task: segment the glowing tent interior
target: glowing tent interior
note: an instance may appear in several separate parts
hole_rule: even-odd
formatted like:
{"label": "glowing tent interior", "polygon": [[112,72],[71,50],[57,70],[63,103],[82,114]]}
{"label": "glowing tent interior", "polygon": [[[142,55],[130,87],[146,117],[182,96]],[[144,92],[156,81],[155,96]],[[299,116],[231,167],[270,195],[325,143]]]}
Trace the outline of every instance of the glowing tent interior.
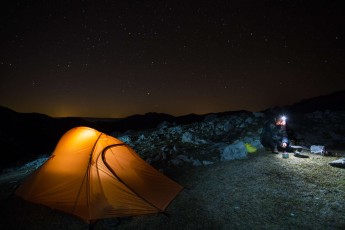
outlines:
{"label": "glowing tent interior", "polygon": [[77,216],[88,222],[99,219],[106,218],[140,215],[163,212],[169,204],[183,188],[183,187],[155,169],[138,156],[133,149],[119,140],[91,128],[83,127],[77,127],[64,134],[60,140],[50,158],[37,170],[16,190],[16,194],[26,200],[31,202],[45,205]]}

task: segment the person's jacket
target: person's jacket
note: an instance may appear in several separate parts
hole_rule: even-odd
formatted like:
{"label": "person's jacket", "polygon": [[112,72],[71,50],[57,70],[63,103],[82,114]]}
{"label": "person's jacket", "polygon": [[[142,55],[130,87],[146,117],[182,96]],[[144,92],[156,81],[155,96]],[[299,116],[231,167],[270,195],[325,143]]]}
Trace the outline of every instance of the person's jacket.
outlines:
{"label": "person's jacket", "polygon": [[281,143],[283,142],[288,143],[288,137],[285,126],[277,125],[273,122],[268,121],[268,122],[265,123],[261,137],[262,142],[267,143],[274,143],[276,144]]}

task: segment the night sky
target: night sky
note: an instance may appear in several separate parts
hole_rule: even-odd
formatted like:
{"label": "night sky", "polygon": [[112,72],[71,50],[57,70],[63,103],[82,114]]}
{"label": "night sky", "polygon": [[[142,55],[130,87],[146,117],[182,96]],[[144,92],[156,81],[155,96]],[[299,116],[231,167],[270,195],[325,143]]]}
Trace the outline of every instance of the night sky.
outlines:
{"label": "night sky", "polygon": [[0,64],[0,104],[20,112],[38,112],[53,116],[119,117],[150,112],[159,112],[177,115],[241,110],[258,111],[277,105],[287,105],[309,98],[345,89],[345,9],[340,1],[294,1],[290,0],[272,1],[176,1],[90,1],[10,0],[0,8],[1,43]]}

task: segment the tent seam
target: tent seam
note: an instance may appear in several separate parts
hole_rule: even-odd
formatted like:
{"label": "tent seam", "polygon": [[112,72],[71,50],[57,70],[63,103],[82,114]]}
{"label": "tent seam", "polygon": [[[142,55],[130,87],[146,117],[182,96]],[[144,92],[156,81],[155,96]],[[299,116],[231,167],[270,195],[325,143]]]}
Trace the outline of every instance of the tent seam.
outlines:
{"label": "tent seam", "polygon": [[79,199],[83,184],[86,178],[86,182],[87,202],[87,206],[89,213],[89,218],[90,216],[90,210],[89,206],[90,194],[89,189],[90,191],[89,185],[89,181],[88,179],[90,175],[89,176],[90,171],[90,167],[92,159],[93,154],[96,146],[98,142],[98,141],[103,134],[104,133],[101,133],[96,140],[90,153],[89,158],[88,165],[82,182],[73,206],[71,214],[72,213],[74,213],[77,202]]}

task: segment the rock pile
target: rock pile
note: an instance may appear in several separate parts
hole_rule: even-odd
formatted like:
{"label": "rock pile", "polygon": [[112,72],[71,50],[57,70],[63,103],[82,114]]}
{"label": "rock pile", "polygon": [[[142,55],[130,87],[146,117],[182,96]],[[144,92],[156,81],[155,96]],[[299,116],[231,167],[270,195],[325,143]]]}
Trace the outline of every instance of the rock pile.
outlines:
{"label": "rock pile", "polygon": [[[133,147],[140,156],[154,166],[161,169],[185,165],[195,166],[208,165],[220,161],[225,161],[246,158],[249,154],[245,145],[247,143],[258,149],[264,148],[260,142],[260,137],[263,125],[269,117],[263,113],[256,113],[245,112],[227,116],[213,115],[206,116],[203,122],[199,122],[186,125],[177,125],[173,123],[163,122],[156,129],[139,131],[140,132],[128,131],[116,137]],[[293,138],[297,144],[306,146],[315,145],[321,145],[332,146],[338,143],[345,143],[345,126],[343,125],[345,121],[345,112],[316,111],[316,112],[305,114],[297,114],[289,115],[288,125],[293,132]]]}
{"label": "rock pile", "polygon": [[129,131],[117,137],[132,147],[149,163],[159,168],[173,167],[177,166],[186,165],[198,166],[203,165],[208,165],[218,161],[225,161],[246,158],[248,153],[244,143],[247,143],[259,149],[263,147],[260,142],[260,134],[262,130],[262,125],[265,120],[265,115],[262,113],[250,113],[245,112],[234,115],[222,116],[213,115],[206,116],[204,121],[186,125],[177,125],[166,122],[161,123],[156,129],[133,132]]}

